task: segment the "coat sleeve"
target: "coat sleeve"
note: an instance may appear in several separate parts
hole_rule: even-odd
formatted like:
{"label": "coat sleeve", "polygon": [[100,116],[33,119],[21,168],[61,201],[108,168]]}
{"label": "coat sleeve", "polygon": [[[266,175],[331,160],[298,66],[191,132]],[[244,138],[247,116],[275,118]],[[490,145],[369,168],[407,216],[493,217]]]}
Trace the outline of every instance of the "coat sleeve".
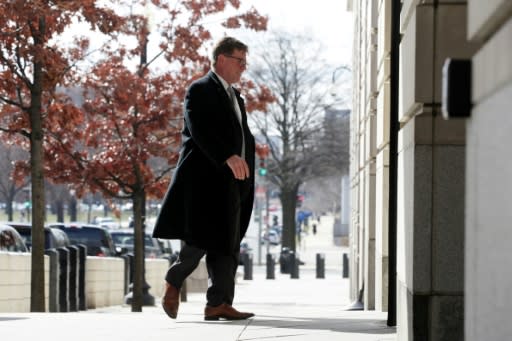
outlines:
{"label": "coat sleeve", "polygon": [[188,90],[185,99],[185,121],[194,142],[208,158],[212,160],[220,168],[230,156],[236,154],[235,146],[226,130],[230,128],[225,118],[226,114],[215,97],[216,93],[209,87],[202,84],[193,84]]}

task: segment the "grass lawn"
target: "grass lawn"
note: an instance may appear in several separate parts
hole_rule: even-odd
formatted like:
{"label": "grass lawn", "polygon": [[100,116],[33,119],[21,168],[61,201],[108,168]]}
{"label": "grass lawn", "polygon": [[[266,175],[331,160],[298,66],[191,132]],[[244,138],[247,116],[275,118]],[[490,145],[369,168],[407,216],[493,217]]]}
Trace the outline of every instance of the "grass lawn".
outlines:
{"label": "grass lawn", "polygon": [[[77,220],[84,222],[89,222],[96,216],[104,216],[103,212],[91,212],[90,214],[86,211],[78,212],[77,216]],[[30,221],[30,217],[18,210],[15,210],[13,217],[13,221],[21,222],[25,222]],[[132,215],[131,212],[122,212],[120,218],[121,219],[115,219],[120,222],[122,226],[127,226],[129,217]],[[57,215],[51,213],[47,211],[46,219],[45,223],[52,223],[57,222]],[[5,210],[0,210],[0,221],[8,221],[8,217]],[[68,214],[64,215],[65,222],[69,222],[70,218]],[[113,217],[113,214],[109,215]]]}

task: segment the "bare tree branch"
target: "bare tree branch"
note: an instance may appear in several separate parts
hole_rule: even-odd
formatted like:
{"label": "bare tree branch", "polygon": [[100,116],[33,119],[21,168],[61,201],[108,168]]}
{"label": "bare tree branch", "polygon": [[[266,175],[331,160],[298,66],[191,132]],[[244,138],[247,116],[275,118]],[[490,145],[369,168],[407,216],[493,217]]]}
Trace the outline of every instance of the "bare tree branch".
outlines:
{"label": "bare tree branch", "polygon": [[295,249],[295,219],[296,199],[299,188],[305,181],[343,172],[342,168],[348,163],[348,152],[344,153],[341,149],[348,149],[348,131],[341,129],[342,125],[348,127],[348,121],[333,120],[327,121],[337,103],[329,91],[331,84],[331,68],[318,58],[321,53],[321,47],[317,45],[309,38],[276,32],[270,41],[265,42],[264,55],[260,56],[250,76],[257,82],[264,84],[272,91],[277,101],[270,105],[266,113],[257,113],[252,115],[252,124],[256,127],[258,139],[269,145],[270,155],[268,162],[269,180],[280,189],[280,196],[283,209],[283,245]]}

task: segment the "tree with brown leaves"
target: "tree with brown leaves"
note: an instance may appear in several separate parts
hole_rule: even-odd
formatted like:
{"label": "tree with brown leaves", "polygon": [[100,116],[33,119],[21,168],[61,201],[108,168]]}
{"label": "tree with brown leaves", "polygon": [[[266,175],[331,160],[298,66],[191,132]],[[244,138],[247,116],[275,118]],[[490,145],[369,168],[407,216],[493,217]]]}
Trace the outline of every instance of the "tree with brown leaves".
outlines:
{"label": "tree with brown leaves", "polygon": [[[0,3],[0,15],[5,22],[0,37],[0,128],[4,137],[30,148],[30,160],[17,162],[17,180],[28,174],[31,180],[33,231],[31,311],[44,311],[44,178],[73,185],[79,195],[89,191],[99,191],[110,196],[133,200],[136,238],[136,257],[133,311],[141,311],[141,281],[143,277],[142,230],[146,195],[161,197],[170,179],[166,175],[175,163],[178,134],[181,127],[181,102],[187,83],[208,69],[208,58],[203,54],[212,36],[204,24],[206,18],[217,15],[230,7],[236,11],[240,6],[239,0],[215,0],[207,1],[187,0],[172,2],[155,0],[147,1],[113,0],[102,8],[94,0],[74,1],[14,0]],[[266,29],[266,20],[254,8],[245,13],[237,13],[220,23],[226,28]],[[90,40],[76,33],[71,42],[60,39],[76,22],[87,22],[105,43],[93,53]],[[266,89],[250,83],[246,96],[250,107],[259,108],[270,98]],[[154,29],[149,26],[147,16],[133,13],[136,8],[151,8],[161,19]],[[166,72],[151,71],[151,65],[162,60],[167,61]],[[159,47],[148,49],[148,40],[159,32]],[[87,59],[93,65],[89,70],[79,69],[79,63]],[[136,41],[131,47],[123,46],[122,41],[131,37]],[[81,96],[73,96],[75,89],[81,89]]]}
{"label": "tree with brown leaves", "polygon": [[[132,311],[141,311],[144,301],[144,258],[143,245],[145,202],[147,197],[162,199],[169,182],[169,174],[177,161],[179,141],[182,125],[182,103],[185,89],[191,80],[200,76],[209,68],[209,59],[205,52],[211,40],[211,34],[202,23],[206,18],[223,12],[228,4],[236,10],[241,4],[237,1],[178,1],[171,6],[165,1],[133,1],[127,9],[125,34],[115,37],[101,49],[101,57],[82,79],[81,86],[83,90],[81,111],[72,122],[59,122],[59,126],[68,125],[50,140],[53,164],[52,169],[66,170],[55,174],[54,179],[60,182],[74,183],[79,196],[86,191],[100,191],[108,197],[132,200],[133,204],[135,254]],[[237,14],[219,23],[227,28],[243,27],[258,30],[265,29],[266,19],[252,9],[248,12]],[[246,95],[253,108],[261,108],[269,98],[268,90],[250,82]],[[159,18],[158,24],[152,26],[149,21]],[[142,16],[136,12],[146,11]],[[77,125],[81,128],[77,130],[72,127]]]}
{"label": "tree with brown leaves", "polygon": [[44,158],[44,140],[46,132],[58,127],[53,125],[55,121],[73,121],[74,110],[72,104],[64,101],[55,91],[58,85],[64,86],[73,78],[72,67],[75,62],[83,57],[81,47],[85,41],[77,39],[76,44],[77,48],[65,48],[57,45],[53,39],[64,32],[75,18],[90,23],[92,29],[108,34],[119,29],[122,24],[122,18],[118,17],[111,9],[98,7],[93,0],[79,1],[14,0],[0,2],[0,15],[2,22],[2,30],[0,34],[0,130],[4,132],[3,136],[10,139],[26,138],[21,144],[29,145],[30,153],[30,161],[25,163],[24,167],[31,179],[32,211],[33,224],[32,241],[31,311],[45,311],[44,286],[44,215],[45,211],[44,194]]}

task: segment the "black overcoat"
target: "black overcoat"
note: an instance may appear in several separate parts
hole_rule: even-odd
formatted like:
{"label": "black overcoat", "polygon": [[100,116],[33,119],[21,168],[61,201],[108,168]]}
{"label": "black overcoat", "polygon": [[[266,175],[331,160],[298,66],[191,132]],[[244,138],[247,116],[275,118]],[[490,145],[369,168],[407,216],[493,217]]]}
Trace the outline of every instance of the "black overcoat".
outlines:
{"label": "black overcoat", "polygon": [[[181,239],[192,245],[208,250],[214,250],[229,254],[236,250],[248,227],[253,205],[254,191],[254,168],[255,142],[247,124],[247,117],[243,100],[235,89],[242,116],[242,124],[245,141],[245,158],[250,168],[250,178],[243,181],[235,179],[233,174],[225,162],[232,154],[241,155],[242,143],[242,131],[236,113],[222,84],[214,73],[210,71],[207,75],[193,82],[187,90],[184,103],[184,127],[182,133],[182,144],[178,164],[162,204],[153,232],[154,238],[173,239]],[[240,191],[244,190],[247,195],[241,198]]]}

